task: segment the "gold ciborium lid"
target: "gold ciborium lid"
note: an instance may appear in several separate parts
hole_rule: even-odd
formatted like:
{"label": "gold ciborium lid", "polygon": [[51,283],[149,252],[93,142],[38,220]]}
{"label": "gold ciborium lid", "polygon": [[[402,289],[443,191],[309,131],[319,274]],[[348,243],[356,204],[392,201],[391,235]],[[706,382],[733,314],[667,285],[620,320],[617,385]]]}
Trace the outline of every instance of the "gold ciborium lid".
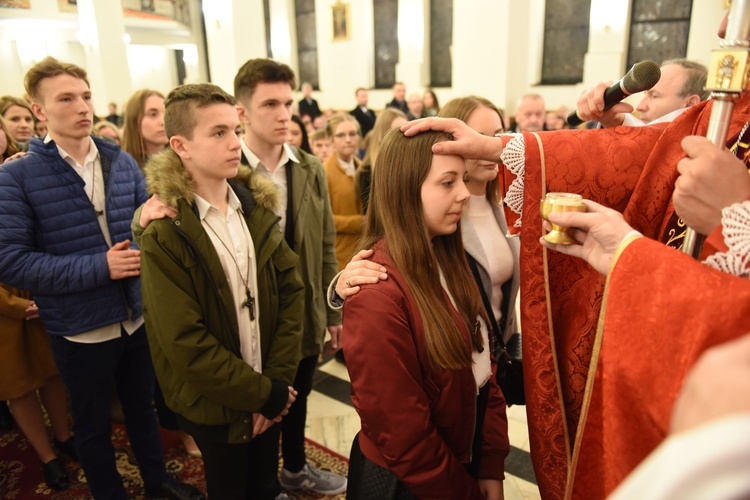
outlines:
{"label": "gold ciborium lid", "polygon": [[569,231],[569,229],[550,222],[548,217],[550,213],[555,212],[559,213],[566,212],[587,212],[586,206],[583,202],[582,196],[574,193],[551,192],[546,194],[545,198],[541,200],[540,207],[541,217],[552,224],[552,230],[542,237],[550,243],[567,245],[576,243]]}

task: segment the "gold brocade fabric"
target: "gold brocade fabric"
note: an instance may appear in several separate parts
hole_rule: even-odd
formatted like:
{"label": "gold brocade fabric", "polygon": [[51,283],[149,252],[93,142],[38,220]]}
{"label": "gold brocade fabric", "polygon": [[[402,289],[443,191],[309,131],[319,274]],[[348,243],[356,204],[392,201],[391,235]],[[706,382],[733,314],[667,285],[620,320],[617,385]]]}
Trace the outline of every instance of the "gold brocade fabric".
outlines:
{"label": "gold brocade fabric", "polygon": [[653,240],[640,238],[629,245],[621,255],[610,276],[601,348],[585,427],[580,446],[580,459],[575,469],[574,498],[604,498],[667,436],[673,406],[686,375],[700,354],[710,347],[736,338],[750,332],[750,318],[746,315],[750,302],[750,280],[733,276],[710,268],[682,253]]}
{"label": "gold brocade fabric", "polygon": [[[687,231],[687,227],[683,220],[674,212],[669,219],[666,229],[663,233],[661,241],[668,246],[677,249],[681,249]],[[747,165],[750,160],[750,121],[745,123],[740,132],[728,139],[726,144],[727,148]]]}

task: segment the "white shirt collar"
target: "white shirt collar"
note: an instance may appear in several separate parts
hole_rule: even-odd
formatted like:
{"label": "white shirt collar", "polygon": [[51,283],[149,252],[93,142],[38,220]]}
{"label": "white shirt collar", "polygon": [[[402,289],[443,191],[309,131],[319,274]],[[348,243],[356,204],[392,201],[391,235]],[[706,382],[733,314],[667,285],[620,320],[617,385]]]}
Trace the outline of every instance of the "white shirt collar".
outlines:
{"label": "white shirt collar", "polygon": [[356,171],[356,166],[353,155],[349,162],[346,162],[337,156],[337,159],[340,166],[345,172],[348,176],[353,177]]}
{"label": "white shirt collar", "polygon": [[[194,193],[194,198],[199,214],[201,220],[205,219],[208,212],[211,208],[218,210],[206,200]],[[228,203],[229,213],[236,211],[242,212],[241,203],[234,190],[228,187]]]}
{"label": "white shirt collar", "polygon": [[681,108],[673,111],[662,116],[648,123],[648,125],[660,123],[666,123],[674,121],[678,116],[685,112],[689,108],[685,107],[686,108]]}
{"label": "white shirt collar", "polygon": [[[90,146],[88,154],[85,158],[82,166],[94,161],[99,157],[99,152],[93,139],[89,135]],[[66,162],[76,164],[77,162],[61,147],[56,143],[55,144],[59,154]],[[45,144],[52,141],[52,140],[48,133],[44,140]]]}
{"label": "white shirt collar", "polygon": [[[282,165],[285,165],[290,160],[295,163],[300,163],[290,146],[284,142],[281,156],[276,166],[277,168]],[[253,169],[257,169],[261,162],[260,160],[247,145],[243,137],[241,140],[241,144],[242,150],[249,164]]]}

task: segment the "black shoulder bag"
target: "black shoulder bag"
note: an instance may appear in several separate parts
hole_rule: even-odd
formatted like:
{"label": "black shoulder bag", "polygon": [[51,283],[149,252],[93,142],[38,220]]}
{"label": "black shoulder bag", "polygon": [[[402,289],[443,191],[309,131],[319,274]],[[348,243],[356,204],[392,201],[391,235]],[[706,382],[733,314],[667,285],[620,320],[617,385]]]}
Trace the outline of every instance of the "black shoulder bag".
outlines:
{"label": "black shoulder bag", "polygon": [[[520,333],[514,333],[507,345],[503,342],[503,328],[497,324],[489,299],[486,294],[484,289],[476,260],[466,252],[466,257],[483,301],[484,308],[490,321],[490,325],[494,341],[492,351],[497,363],[497,373],[496,380],[502,391],[508,405],[526,405],[523,381],[523,367],[520,352]],[[510,286],[503,286],[502,322],[504,327],[507,318],[510,299]]]}

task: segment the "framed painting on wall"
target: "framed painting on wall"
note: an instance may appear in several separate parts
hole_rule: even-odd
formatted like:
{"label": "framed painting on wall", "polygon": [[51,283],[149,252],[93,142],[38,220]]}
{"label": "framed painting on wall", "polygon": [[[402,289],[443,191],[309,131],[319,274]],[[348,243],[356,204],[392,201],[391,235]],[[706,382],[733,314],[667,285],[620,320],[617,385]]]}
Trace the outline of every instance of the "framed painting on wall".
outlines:
{"label": "framed painting on wall", "polygon": [[333,34],[333,40],[336,41],[350,39],[350,5],[342,2],[337,2],[332,8]]}
{"label": "framed painting on wall", "polygon": [[21,9],[30,9],[30,0],[0,0],[0,8]]}

